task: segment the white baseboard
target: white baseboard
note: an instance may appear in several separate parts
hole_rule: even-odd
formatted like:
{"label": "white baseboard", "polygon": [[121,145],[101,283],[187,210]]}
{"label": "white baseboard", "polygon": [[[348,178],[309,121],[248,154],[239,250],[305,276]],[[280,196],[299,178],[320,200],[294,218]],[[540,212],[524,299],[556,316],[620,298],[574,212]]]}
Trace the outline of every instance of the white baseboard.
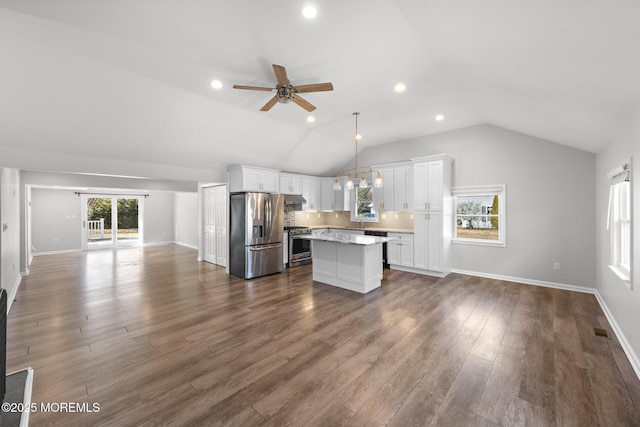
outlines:
{"label": "white baseboard", "polygon": [[197,250],[199,246],[177,241],[174,241],[173,243],[178,245],[193,249]]}
{"label": "white baseboard", "polygon": [[446,277],[450,272],[438,272],[430,270],[418,269],[418,268],[403,266],[394,264],[390,264],[390,269],[407,272],[417,274],[425,275],[442,278]]}
{"label": "white baseboard", "polygon": [[192,245],[187,243],[176,241],[164,241],[162,242],[145,243],[144,245],[145,247],[150,246],[154,246],[169,245],[174,244],[186,247],[197,250],[199,248],[195,245]]}
{"label": "white baseboard", "polygon": [[174,244],[176,242],[170,241],[163,241],[161,242],[144,243],[143,246],[143,247],[154,246],[158,246]]}
{"label": "white baseboard", "polygon": [[455,269],[451,270],[454,273],[500,280],[513,282],[532,285],[579,292],[586,293],[595,294],[596,289],[592,288],[545,281],[524,278],[507,276],[488,273],[479,272]]}
{"label": "white baseboard", "polygon": [[12,305],[12,304],[16,297],[19,286],[20,286],[22,277],[26,275],[25,273],[20,273],[16,279],[16,280],[12,287],[11,292],[11,293],[7,295],[7,314],[8,314]]}
{"label": "white baseboard", "polygon": [[594,293],[594,294],[614,332],[637,376],[640,380],[640,361],[618,324],[606,303],[597,290]]}
{"label": "white baseboard", "polygon": [[79,249],[70,249],[68,250],[50,251],[46,251],[33,253],[33,256],[53,255],[80,252],[83,250]]}

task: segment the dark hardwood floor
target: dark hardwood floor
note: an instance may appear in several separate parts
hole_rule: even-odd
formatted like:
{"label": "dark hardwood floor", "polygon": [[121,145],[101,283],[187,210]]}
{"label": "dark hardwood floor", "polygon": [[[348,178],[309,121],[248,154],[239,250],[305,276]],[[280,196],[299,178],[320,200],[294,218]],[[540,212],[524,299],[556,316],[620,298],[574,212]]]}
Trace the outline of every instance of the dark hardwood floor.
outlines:
{"label": "dark hardwood floor", "polygon": [[[20,288],[8,318],[8,372],[31,366],[35,369],[32,401],[36,403],[86,402],[99,404],[99,412],[35,412],[30,415],[31,425],[179,425],[360,426],[369,425],[518,426],[640,425],[640,383],[593,295],[453,274],[443,279],[386,270],[382,288],[364,296],[311,281],[311,266],[294,268],[277,275],[246,281],[227,275],[223,268],[196,260],[196,251],[175,245],[116,250],[106,250],[36,257]],[[606,328],[611,338],[596,337],[593,327]]]}

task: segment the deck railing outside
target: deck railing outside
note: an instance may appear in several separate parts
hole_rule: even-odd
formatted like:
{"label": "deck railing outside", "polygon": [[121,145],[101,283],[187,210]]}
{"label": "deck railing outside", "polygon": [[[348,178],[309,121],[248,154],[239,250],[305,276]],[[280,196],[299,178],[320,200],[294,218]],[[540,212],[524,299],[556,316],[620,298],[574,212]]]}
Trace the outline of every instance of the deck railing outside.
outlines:
{"label": "deck railing outside", "polygon": [[104,230],[104,218],[97,220],[91,220],[87,221],[87,236],[88,240],[100,240],[104,239],[105,235]]}

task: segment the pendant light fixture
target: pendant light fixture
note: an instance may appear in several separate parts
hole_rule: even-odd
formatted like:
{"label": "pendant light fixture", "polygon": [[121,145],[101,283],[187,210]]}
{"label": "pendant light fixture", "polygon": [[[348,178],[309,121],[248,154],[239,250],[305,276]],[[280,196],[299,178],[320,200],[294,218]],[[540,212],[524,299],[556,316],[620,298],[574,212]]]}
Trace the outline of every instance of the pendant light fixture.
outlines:
{"label": "pendant light fixture", "polygon": [[354,112],[353,114],[355,118],[355,133],[354,137],[355,143],[355,167],[353,168],[343,170],[340,175],[336,176],[336,180],[334,184],[334,190],[338,191],[342,189],[339,180],[339,176],[347,176],[347,180],[344,188],[350,190],[354,188],[354,180],[357,180],[359,188],[367,188],[369,184],[366,177],[366,173],[377,173],[374,179],[373,186],[380,189],[383,185],[382,176],[378,170],[373,170],[371,166],[358,166],[358,142],[361,138],[361,136],[358,132],[358,120],[359,112]]}

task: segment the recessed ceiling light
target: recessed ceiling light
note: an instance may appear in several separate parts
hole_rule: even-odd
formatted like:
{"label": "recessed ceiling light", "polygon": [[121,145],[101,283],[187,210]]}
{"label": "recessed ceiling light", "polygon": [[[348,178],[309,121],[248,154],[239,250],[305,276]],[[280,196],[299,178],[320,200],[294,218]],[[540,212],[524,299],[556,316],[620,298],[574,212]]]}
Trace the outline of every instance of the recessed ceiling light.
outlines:
{"label": "recessed ceiling light", "polygon": [[394,91],[400,93],[405,91],[406,89],[406,85],[403,83],[397,83],[394,88]]}
{"label": "recessed ceiling light", "polygon": [[213,89],[221,89],[222,87],[223,86],[221,81],[219,80],[212,80],[210,84]]}
{"label": "recessed ceiling light", "polygon": [[317,15],[317,10],[314,6],[310,5],[307,5],[301,9],[301,12],[302,16],[308,19],[312,19],[316,17]]}
{"label": "recessed ceiling light", "polygon": [[361,140],[362,139],[362,135],[360,134],[356,134],[355,138],[358,140]]}
{"label": "recessed ceiling light", "polygon": [[306,121],[309,123],[311,123],[315,122],[315,117],[311,115],[307,116]]}
{"label": "recessed ceiling light", "polygon": [[439,114],[435,116],[435,120],[438,121],[443,121],[445,117],[443,116],[445,115]]}

